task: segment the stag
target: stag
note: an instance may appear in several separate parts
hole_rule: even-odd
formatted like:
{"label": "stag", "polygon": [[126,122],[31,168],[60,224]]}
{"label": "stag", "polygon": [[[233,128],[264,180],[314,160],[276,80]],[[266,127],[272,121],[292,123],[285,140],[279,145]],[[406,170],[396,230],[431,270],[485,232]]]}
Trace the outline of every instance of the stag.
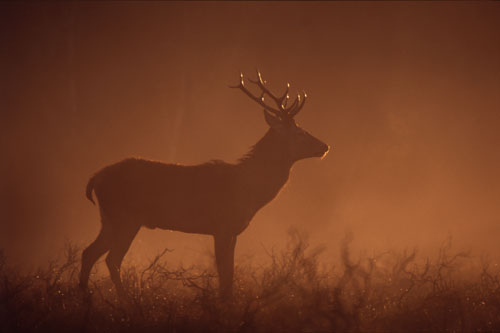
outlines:
{"label": "stag", "polygon": [[[108,252],[105,262],[118,295],[126,296],[120,277],[120,267],[123,259],[141,226],[152,229],[157,228],[192,233],[211,235],[214,239],[215,258],[219,279],[219,294],[225,299],[232,295],[234,252],[238,235],[244,231],[257,211],[274,199],[288,180],[292,165],[299,160],[312,157],[325,157],[330,147],[299,127],[294,118],[303,107],[307,97],[306,93],[299,94],[289,106],[289,83],[281,96],[274,96],[257,70],[257,80],[249,80],[260,92],[255,95],[247,89],[242,73],[238,85],[230,88],[239,89],[264,109],[264,117],[269,127],[267,132],[243,157],[233,164],[217,161],[212,161],[198,165],[178,165],[136,158],[130,158],[103,168],[91,177],[86,188],[86,196],[94,205],[93,192],[98,200],[102,227],[96,239],[83,251],[80,278],[80,288],[87,291],[91,268],[101,256]],[[265,103],[267,96],[276,106]]]}

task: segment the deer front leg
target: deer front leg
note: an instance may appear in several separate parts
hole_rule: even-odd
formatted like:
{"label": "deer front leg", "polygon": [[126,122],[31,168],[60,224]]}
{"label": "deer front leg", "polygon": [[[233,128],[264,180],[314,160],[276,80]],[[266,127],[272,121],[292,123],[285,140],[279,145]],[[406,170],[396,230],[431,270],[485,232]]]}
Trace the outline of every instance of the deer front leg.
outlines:
{"label": "deer front leg", "polygon": [[230,298],[232,295],[232,290],[234,266],[234,253],[236,241],[236,235],[215,235],[214,240],[216,263],[217,268],[219,277],[219,286],[220,294],[221,298],[226,299]]}

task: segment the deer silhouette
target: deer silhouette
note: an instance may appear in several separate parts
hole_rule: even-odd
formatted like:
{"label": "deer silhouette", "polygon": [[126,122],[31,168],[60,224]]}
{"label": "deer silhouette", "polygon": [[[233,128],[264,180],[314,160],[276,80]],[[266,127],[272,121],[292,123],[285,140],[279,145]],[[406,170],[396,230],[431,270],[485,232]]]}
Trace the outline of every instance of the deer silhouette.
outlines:
{"label": "deer silhouette", "polygon": [[[105,260],[118,295],[126,296],[120,277],[120,267],[123,259],[141,226],[192,233],[212,235],[214,239],[215,258],[219,279],[219,292],[221,297],[228,298],[232,293],[235,247],[238,235],[244,231],[257,211],[274,199],[288,180],[291,168],[295,161],[311,157],[324,157],[329,150],[329,146],[299,127],[293,118],[304,106],[307,96],[304,91],[287,107],[289,99],[289,83],[283,95],[277,97],[269,91],[259,71],[257,71],[257,80],[248,80],[261,90],[259,98],[246,88],[242,73],[238,85],[233,87],[241,90],[264,109],[264,117],[270,129],[243,157],[233,164],[217,161],[212,161],[198,165],[178,165],[136,158],[130,158],[103,168],[91,177],[86,188],[86,197],[94,204],[92,191],[98,200],[102,227],[95,241],[83,251],[80,278],[80,289],[87,290],[91,268],[102,255],[109,252]],[[266,96],[275,103],[275,107],[265,103]]]}

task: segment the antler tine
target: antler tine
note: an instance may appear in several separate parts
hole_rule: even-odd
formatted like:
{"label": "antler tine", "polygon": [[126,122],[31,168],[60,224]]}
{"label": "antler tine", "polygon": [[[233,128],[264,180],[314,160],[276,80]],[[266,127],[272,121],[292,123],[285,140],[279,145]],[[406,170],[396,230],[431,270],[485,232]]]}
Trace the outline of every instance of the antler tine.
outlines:
{"label": "antler tine", "polygon": [[[266,110],[272,113],[281,118],[283,116],[282,112],[264,103],[264,93],[265,93],[269,94],[266,89],[261,89],[263,90],[261,96],[259,97],[254,96],[249,90],[245,88],[244,78],[243,73],[240,73],[240,81],[238,85],[236,86],[230,86],[230,88],[238,88],[241,90],[248,96],[262,106]],[[259,72],[259,82],[263,82],[262,81],[261,77]],[[255,82],[249,79],[250,82],[255,83],[257,82]],[[261,87],[260,83],[258,87]],[[273,97],[272,95],[269,96]]]}
{"label": "antler tine", "polygon": [[284,112],[288,115],[290,115],[296,107],[298,103],[299,100],[300,102],[300,95],[297,95],[297,97],[294,101],[291,106],[285,109]]}
{"label": "antler tine", "polygon": [[301,104],[300,101],[300,94],[295,101],[294,105],[296,105],[293,109],[292,106],[288,112],[288,113],[290,117],[294,117],[303,107],[306,101],[307,97],[307,95],[305,91],[303,91],[303,98]]}
{"label": "antler tine", "polygon": [[[285,110],[286,105],[288,101],[289,96],[288,94],[290,86],[290,83],[287,83],[287,85],[286,89],[284,93],[279,99],[280,108],[283,110]],[[285,102],[285,104],[282,103]]]}
{"label": "antler tine", "polygon": [[285,94],[281,97],[276,97],[265,85],[266,81],[264,80],[263,79],[261,74],[259,70],[258,69],[256,70],[257,76],[257,80],[255,81],[248,79],[250,82],[255,84],[266,94],[272,99],[274,100],[281,112],[285,111],[283,107],[282,108],[282,103],[284,99],[288,93],[289,84],[287,84],[287,88]]}
{"label": "antler tine", "polygon": [[287,103],[288,105],[289,95],[287,94],[284,100],[284,102],[282,102],[282,105],[283,109],[286,109]]}

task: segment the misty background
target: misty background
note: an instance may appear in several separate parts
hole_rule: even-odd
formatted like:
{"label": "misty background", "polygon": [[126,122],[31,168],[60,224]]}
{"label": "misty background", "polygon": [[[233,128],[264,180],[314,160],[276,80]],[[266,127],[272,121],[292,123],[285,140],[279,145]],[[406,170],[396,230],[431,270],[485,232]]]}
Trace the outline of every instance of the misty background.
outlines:
{"label": "misty background", "polygon": [[[100,227],[98,211],[83,194],[89,177],[102,167],[131,156],[192,165],[219,158],[232,163],[244,154],[267,130],[260,107],[239,91],[227,87],[237,83],[240,71],[253,78],[258,67],[274,92],[281,93],[288,81],[293,89],[305,90],[310,98],[296,120],[307,130],[334,148],[324,160],[313,159],[297,162],[289,182],[277,199],[260,211],[240,238],[236,250],[237,260],[262,255],[267,250],[284,245],[290,226],[309,233],[311,245],[324,244],[335,253],[346,231],[353,232],[357,248],[369,251],[409,247],[433,249],[450,236],[456,246],[496,254],[500,249],[499,185],[500,151],[500,4],[489,2],[119,2],[11,3],[0,3],[0,145],[0,248],[4,248],[8,257],[27,264],[40,263],[57,254],[67,240],[86,246],[95,238]],[[154,230],[141,230],[127,255],[148,257],[166,247],[173,249],[172,260],[199,262],[209,257],[211,237]]]}

